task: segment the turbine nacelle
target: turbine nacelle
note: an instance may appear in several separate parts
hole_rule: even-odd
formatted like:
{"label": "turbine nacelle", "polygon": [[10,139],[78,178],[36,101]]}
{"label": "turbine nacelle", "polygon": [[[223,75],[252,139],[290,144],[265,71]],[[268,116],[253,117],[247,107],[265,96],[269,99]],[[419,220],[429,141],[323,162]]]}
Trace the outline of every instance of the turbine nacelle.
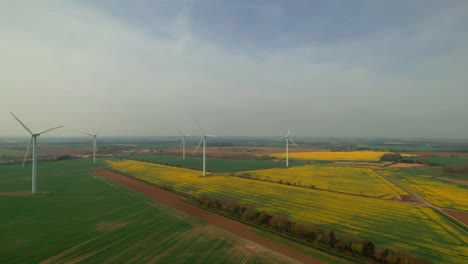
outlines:
{"label": "turbine nacelle", "polygon": [[286,141],[286,167],[289,167],[289,142],[293,143],[299,150],[299,147],[290,136],[291,129],[289,129],[285,137],[277,138],[279,139],[275,139],[272,141],[277,141],[285,139]]}
{"label": "turbine nacelle", "polygon": [[85,134],[93,138],[93,163],[95,163],[96,157],[96,151],[98,150],[96,142],[96,138],[102,130],[102,127],[97,133],[93,134],[86,132],[81,131],[81,133]]}
{"label": "turbine nacelle", "polygon": [[183,139],[184,138],[190,137],[190,134],[186,134],[182,132],[178,129],[177,130]]}
{"label": "turbine nacelle", "polygon": [[27,157],[29,153],[29,149],[32,142],[33,147],[32,148],[32,193],[35,194],[36,192],[36,167],[37,159],[36,155],[37,143],[37,137],[38,137],[42,134],[50,131],[53,130],[64,127],[63,125],[61,126],[55,127],[41,131],[33,133],[24,123],[11,112],[10,113],[23,127],[26,131],[30,133],[31,137],[30,141],[29,141],[22,165],[24,167]]}
{"label": "turbine nacelle", "polygon": [[207,176],[206,175],[206,138],[209,137],[217,137],[214,135],[207,135],[203,130],[195,118],[194,120],[202,133],[202,137],[194,152],[192,156],[194,156],[202,143],[203,141],[203,177]]}
{"label": "turbine nacelle", "polygon": [[182,133],[178,128],[177,130],[181,136],[182,140],[181,142],[182,152],[183,160],[185,160],[185,139],[191,135],[187,134]]}

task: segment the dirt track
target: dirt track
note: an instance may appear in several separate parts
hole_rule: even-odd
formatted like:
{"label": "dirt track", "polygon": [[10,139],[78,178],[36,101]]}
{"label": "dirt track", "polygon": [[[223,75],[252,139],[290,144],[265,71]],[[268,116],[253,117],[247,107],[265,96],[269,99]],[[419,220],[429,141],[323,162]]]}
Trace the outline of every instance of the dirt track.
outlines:
{"label": "dirt track", "polygon": [[114,172],[99,168],[101,169],[95,169],[94,172],[105,178],[109,179],[126,187],[174,208],[188,214],[203,220],[211,224],[237,235],[295,259],[304,263],[325,263],[290,248],[270,241],[249,231],[252,227],[230,219],[223,217],[219,215],[189,204],[183,201],[184,197],[158,188],[131,178],[129,177],[123,176]]}
{"label": "dirt track", "polygon": [[454,210],[447,209],[443,209],[444,212],[450,215],[458,220],[468,226],[468,213]]}
{"label": "dirt track", "polygon": [[[413,202],[437,210],[448,217],[462,224],[466,225],[467,221],[467,214],[464,212],[453,210],[448,209],[444,208],[434,205],[402,185],[398,182],[390,177],[387,176],[383,174],[377,169],[374,171],[378,173],[378,174],[394,184],[409,193],[413,198]],[[465,230],[456,225],[453,226],[458,229],[462,232],[466,234]]]}

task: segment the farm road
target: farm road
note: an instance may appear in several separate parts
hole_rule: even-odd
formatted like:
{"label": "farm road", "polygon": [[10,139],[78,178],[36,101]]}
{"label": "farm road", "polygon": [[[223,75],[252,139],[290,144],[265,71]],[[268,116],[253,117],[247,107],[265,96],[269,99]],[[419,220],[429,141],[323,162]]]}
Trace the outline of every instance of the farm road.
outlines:
{"label": "farm road", "polygon": [[304,263],[319,264],[325,263],[320,260],[316,259],[283,245],[275,243],[260,236],[250,231],[251,227],[247,225],[224,217],[195,206],[184,202],[185,197],[179,195],[168,191],[163,190],[129,177],[124,176],[106,169],[99,168],[94,170],[93,171],[97,174],[138,192],[157,201],[188,214],[203,220],[222,229],[278,252]]}
{"label": "farm road", "polygon": [[[402,185],[398,182],[390,177],[388,177],[382,173],[381,172],[380,170],[376,169],[374,170],[381,176],[394,184],[407,192],[414,197],[414,198],[418,200],[418,204],[428,207],[432,208],[438,211],[442,214],[451,219],[461,224],[466,226],[466,223],[458,219],[444,211],[445,208],[439,207],[435,205],[434,205],[410,190]],[[455,227],[463,233],[466,234],[467,232],[460,227],[456,225],[452,225]],[[457,210],[453,210],[451,211],[455,211]]]}

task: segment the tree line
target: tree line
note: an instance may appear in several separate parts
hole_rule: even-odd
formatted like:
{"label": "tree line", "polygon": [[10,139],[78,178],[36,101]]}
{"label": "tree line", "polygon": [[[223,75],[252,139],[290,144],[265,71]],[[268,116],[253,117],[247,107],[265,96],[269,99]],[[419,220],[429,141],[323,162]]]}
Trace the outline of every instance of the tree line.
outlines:
{"label": "tree line", "polygon": [[415,264],[430,263],[428,260],[417,257],[399,249],[384,247],[377,247],[371,240],[362,239],[352,235],[337,233],[331,229],[327,229],[310,224],[297,223],[284,216],[278,215],[273,215],[264,211],[258,211],[254,207],[240,204],[239,202],[221,200],[204,195],[193,199],[197,204],[227,216],[241,220],[252,225],[267,229],[288,237],[293,238],[307,244],[313,245],[326,251],[369,263],[396,264],[402,263],[409,264]]}

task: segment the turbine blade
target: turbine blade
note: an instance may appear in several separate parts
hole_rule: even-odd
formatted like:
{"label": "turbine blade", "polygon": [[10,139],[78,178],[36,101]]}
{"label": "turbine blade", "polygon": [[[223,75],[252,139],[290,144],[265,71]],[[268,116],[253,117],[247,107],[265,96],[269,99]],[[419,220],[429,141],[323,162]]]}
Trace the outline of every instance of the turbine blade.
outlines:
{"label": "turbine blade", "polygon": [[58,129],[64,127],[64,125],[63,125],[56,127],[52,128],[42,131],[36,133],[34,133],[38,135],[41,134],[48,132],[52,130]]}
{"label": "turbine blade", "polygon": [[202,137],[193,154],[191,155],[194,156],[195,155],[197,151],[205,137]]}
{"label": "turbine blade", "polygon": [[11,112],[9,113],[24,127],[31,135],[35,134],[22,122]]}
{"label": "turbine blade", "polygon": [[86,132],[81,131],[79,132],[87,135],[92,136],[94,135],[91,134]]}
{"label": "turbine blade", "polygon": [[177,128],[176,128],[180,135],[183,137],[186,136]]}
{"label": "turbine blade", "polygon": [[194,120],[201,131],[203,135],[207,135],[206,134],[201,127],[195,118],[194,119]]}
{"label": "turbine blade", "polygon": [[299,150],[299,146],[290,138],[289,139]]}
{"label": "turbine blade", "polygon": [[27,156],[29,152],[30,145],[33,139],[32,135],[31,138],[27,147],[27,151],[26,152],[23,160],[22,167],[24,167],[27,157]]}
{"label": "turbine blade", "polygon": [[286,137],[289,137],[291,130],[290,128],[287,133]]}
{"label": "turbine blade", "polygon": [[219,137],[216,135],[204,135],[207,137]]}
{"label": "turbine blade", "polygon": [[102,128],[100,128],[98,132],[95,134],[96,136],[99,135],[99,134],[102,130]]}

